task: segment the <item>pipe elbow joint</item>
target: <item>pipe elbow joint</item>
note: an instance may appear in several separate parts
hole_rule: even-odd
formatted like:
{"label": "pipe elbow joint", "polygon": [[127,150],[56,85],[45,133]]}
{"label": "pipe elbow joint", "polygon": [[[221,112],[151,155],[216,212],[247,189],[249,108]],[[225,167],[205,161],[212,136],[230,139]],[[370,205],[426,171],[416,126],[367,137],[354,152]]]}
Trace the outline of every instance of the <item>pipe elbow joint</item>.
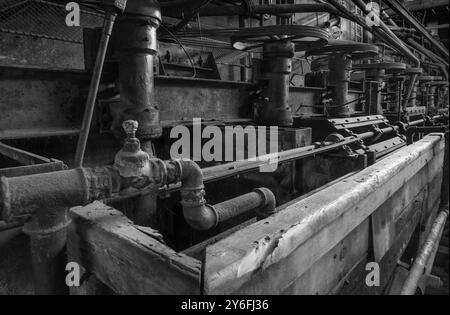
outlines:
{"label": "pipe elbow joint", "polygon": [[199,165],[195,162],[191,160],[185,159],[178,160],[180,167],[180,177],[183,189],[204,189],[203,178],[203,174],[201,169]]}
{"label": "pipe elbow joint", "polygon": [[181,202],[183,209],[183,215],[188,224],[194,229],[203,231],[211,229],[217,226],[219,221],[219,215],[213,207],[206,204],[202,170],[198,164],[191,160],[185,159],[173,161],[172,162],[178,164],[178,172],[176,172],[181,182]]}
{"label": "pipe elbow joint", "polygon": [[262,187],[264,188],[258,188],[253,191],[261,195],[263,201],[260,207],[256,210],[258,220],[263,219],[264,219],[276,213],[276,198],[272,191],[269,189]]}
{"label": "pipe elbow joint", "polygon": [[214,228],[218,226],[219,220],[219,216],[217,212],[213,206],[204,204],[204,205],[194,207],[190,206],[183,205],[183,214],[186,221],[189,225],[196,230],[202,231],[206,231]]}

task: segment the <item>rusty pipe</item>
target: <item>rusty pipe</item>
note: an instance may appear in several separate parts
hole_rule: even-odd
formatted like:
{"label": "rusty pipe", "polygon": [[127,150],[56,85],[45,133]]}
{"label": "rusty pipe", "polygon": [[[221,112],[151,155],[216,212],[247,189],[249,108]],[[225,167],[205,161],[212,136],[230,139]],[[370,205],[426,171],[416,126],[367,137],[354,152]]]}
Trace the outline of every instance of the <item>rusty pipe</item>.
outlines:
{"label": "rusty pipe", "polygon": [[[128,4],[123,15],[117,19],[112,38],[116,54],[119,60],[119,67],[118,84],[120,95],[120,103],[112,111],[114,117],[113,130],[120,139],[123,135],[121,126],[124,120],[138,120],[140,127],[136,136],[141,140],[145,148],[152,146],[147,144],[151,139],[159,138],[162,133],[158,106],[155,102],[154,95],[154,58],[157,53],[157,29],[161,22],[161,14],[158,2],[154,0],[131,0]],[[153,151],[148,153],[152,155]]]}
{"label": "rusty pipe", "polygon": [[240,196],[212,206],[206,204],[203,176],[202,170],[198,164],[191,160],[184,159],[167,161],[166,164],[168,183],[176,183],[181,181],[181,202],[183,209],[183,214],[186,221],[192,228],[203,231],[215,228],[219,223],[251,210],[257,211],[258,217],[263,218],[269,216],[274,213],[275,205],[275,198],[273,194],[270,190],[263,188],[258,189],[248,194]]}
{"label": "rusty pipe", "polygon": [[[198,230],[207,230],[218,224],[218,215],[212,208],[206,205],[205,194],[202,171],[198,164],[191,160],[176,160],[169,163],[175,163],[179,167],[177,172],[179,175],[175,177],[181,181],[181,202],[183,209],[183,214],[189,225]],[[173,181],[177,182],[178,180]]]}
{"label": "rusty pipe", "polygon": [[448,217],[449,212],[447,203],[446,208],[441,209],[439,214],[433,224],[430,232],[424,244],[420,250],[418,255],[414,261],[407,278],[401,289],[401,295],[414,295],[416,291],[419,281],[424,274],[425,269],[433,252],[435,248],[439,242]]}
{"label": "rusty pipe", "polygon": [[71,221],[68,215],[69,206],[83,205],[92,200],[110,196],[113,192],[120,191],[120,177],[116,171],[109,167],[94,169],[86,169],[82,168],[9,178],[4,177],[0,178],[0,211],[1,219],[9,222],[16,218],[32,216],[23,229],[24,233],[30,236],[30,245],[35,292],[37,294],[66,294],[68,289],[64,282],[64,278],[66,260],[64,251],[67,239],[67,228]]}
{"label": "rusty pipe", "polygon": [[101,199],[109,196],[114,192],[118,192],[122,184],[119,173],[111,167],[103,167],[94,169],[84,168],[80,168],[61,171],[8,178],[4,177],[0,179],[1,183],[0,192],[0,202],[1,218],[7,222],[11,222],[15,218],[37,213],[41,211],[45,211],[50,208],[66,208],[86,204],[90,201],[96,199]]}
{"label": "rusty pipe", "polygon": [[276,202],[275,197],[269,189],[265,188],[259,188],[250,193],[239,196],[214,205],[206,205],[200,209],[188,207],[183,208],[184,216],[187,222],[193,229],[206,231],[215,228],[221,222],[226,221],[246,212],[255,211],[259,219],[266,218],[275,213],[275,206]]}

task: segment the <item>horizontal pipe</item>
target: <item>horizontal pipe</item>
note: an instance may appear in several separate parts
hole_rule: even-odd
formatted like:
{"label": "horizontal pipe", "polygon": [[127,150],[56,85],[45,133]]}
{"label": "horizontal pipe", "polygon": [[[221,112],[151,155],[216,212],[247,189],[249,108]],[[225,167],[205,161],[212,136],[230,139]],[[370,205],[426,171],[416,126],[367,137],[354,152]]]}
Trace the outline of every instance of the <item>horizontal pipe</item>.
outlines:
{"label": "horizontal pipe", "polygon": [[[268,165],[271,161],[274,163],[284,163],[320,154],[341,148],[343,146],[352,144],[368,138],[374,137],[377,133],[373,131],[368,132],[345,138],[343,141],[336,143],[322,143],[320,147],[313,145],[302,147],[268,155],[260,156],[256,159],[250,159],[237,161],[201,169],[203,177],[203,183],[211,183],[223,179],[259,170],[260,168]],[[147,193],[145,190],[140,191],[127,194],[117,195],[103,200],[106,204],[110,204],[141,196]],[[402,129],[406,130],[410,126],[418,125],[424,123],[426,119],[421,119],[406,123],[402,123],[402,128],[395,126],[384,128],[379,131],[385,133],[396,132]],[[170,186],[159,189],[161,194],[165,194],[177,191],[181,189],[182,185],[176,182],[169,182]],[[437,115],[431,118],[435,121],[443,116]]]}
{"label": "horizontal pipe", "polygon": [[[331,5],[324,3],[319,3],[313,4],[288,4],[266,5],[256,5],[251,7],[241,6],[205,6],[199,10],[199,16],[225,16],[244,15],[265,14],[269,14],[273,15],[285,13],[305,13],[326,12],[334,14],[338,14],[338,11]],[[183,7],[179,6],[165,6],[161,6],[162,14],[168,16],[181,16],[183,13]]]}
{"label": "horizontal pipe", "polygon": [[224,222],[228,220],[250,211],[255,211],[258,218],[265,218],[275,213],[275,206],[276,204],[275,197],[271,191],[266,188],[259,188],[250,193],[239,196],[214,205],[206,205],[203,207],[183,207],[183,214],[186,221],[191,227],[197,230],[205,231],[217,227],[220,222]]}
{"label": "horizontal pipe", "polygon": [[7,178],[1,176],[0,183],[0,219],[10,222],[16,217],[21,217],[33,214],[39,211],[46,211],[50,208],[66,208],[85,204],[94,199],[99,199],[107,197],[120,190],[121,180],[117,172],[112,168],[108,167],[92,169],[80,168],[47,173],[38,174]]}
{"label": "horizontal pipe", "polygon": [[213,206],[219,217],[219,222],[225,221],[252,210],[257,212],[259,218],[267,218],[275,212],[276,200],[274,195],[268,188],[258,188],[252,192],[220,203]]}
{"label": "horizontal pipe", "polygon": [[204,186],[204,175],[199,165],[191,160],[184,159],[182,160],[172,160],[167,162],[166,167],[168,171],[168,184],[181,182],[181,204],[183,208],[183,215],[187,223],[194,229],[204,231],[215,228],[219,223],[251,210],[260,210],[260,217],[266,217],[273,213],[275,208],[275,198],[273,194],[270,190],[263,188],[258,189],[251,193],[243,195],[213,206],[206,204]]}
{"label": "horizontal pipe", "polygon": [[435,248],[439,242],[449,214],[448,208],[448,204],[445,208],[441,210],[433,224],[430,232],[427,237],[426,241],[420,250],[418,255],[414,261],[407,278],[401,290],[401,295],[414,295],[416,291],[419,281],[424,274],[425,269],[433,252]]}

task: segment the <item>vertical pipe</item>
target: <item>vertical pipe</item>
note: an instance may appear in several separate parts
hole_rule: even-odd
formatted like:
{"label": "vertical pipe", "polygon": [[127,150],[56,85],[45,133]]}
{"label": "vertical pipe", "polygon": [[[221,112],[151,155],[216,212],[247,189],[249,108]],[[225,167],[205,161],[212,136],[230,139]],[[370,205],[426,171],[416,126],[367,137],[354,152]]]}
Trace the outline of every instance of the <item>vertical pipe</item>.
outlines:
{"label": "vertical pipe", "polygon": [[[136,133],[136,137],[140,140],[142,149],[152,158],[154,154],[152,140],[159,138],[162,134],[162,126],[160,120],[159,108],[155,101],[154,84],[154,60],[157,53],[157,29],[161,22],[161,14],[158,2],[154,0],[132,0],[128,5],[123,15],[119,17],[114,30],[113,40],[119,59],[119,72],[118,85],[120,93],[120,107],[113,121],[113,130],[118,138],[123,138],[122,121],[132,120],[138,122],[139,128]],[[156,204],[156,196],[151,194],[140,196],[134,212],[136,223],[146,226],[150,225],[158,229],[158,214]],[[185,22],[189,22],[189,17]],[[182,22],[177,26],[182,26]]]}
{"label": "vertical pipe", "polygon": [[292,58],[294,55],[294,45],[290,40],[281,41],[265,42],[264,47],[261,80],[266,86],[263,92],[263,97],[264,101],[259,105],[258,116],[257,120],[261,123],[269,125],[284,126],[288,127],[293,125],[293,120],[292,113],[289,107],[289,75],[292,70]]}
{"label": "vertical pipe", "polygon": [[117,14],[113,9],[107,9],[106,12],[103,28],[94,68],[90,85],[89,92],[86,104],[81,128],[75,156],[75,167],[82,167],[87,143],[89,135],[97,95],[102,72],[109,41]]}
{"label": "vertical pipe", "polygon": [[[148,142],[161,136],[162,132],[162,127],[160,123],[159,110],[154,98],[154,57],[157,53],[157,42],[156,33],[161,21],[161,15],[158,3],[154,0],[136,0],[130,1],[123,15],[118,18],[113,35],[113,41],[119,61],[119,70],[118,85],[120,93],[120,104],[114,119],[113,128],[119,138],[123,137],[122,122],[126,120],[134,120],[139,122],[139,129],[136,135],[141,141],[143,148],[151,148]],[[151,156],[154,152],[148,152]]]}
{"label": "vertical pipe", "polygon": [[352,66],[352,60],[346,57],[346,54],[335,54],[330,56],[329,61],[330,76],[329,80],[329,84],[332,90],[334,103],[333,106],[334,108],[331,114],[337,117],[349,117],[351,113],[350,112],[350,108],[348,104],[348,93],[350,78],[350,70]]}
{"label": "vertical pipe", "polygon": [[68,288],[65,283],[65,268],[67,261],[65,254],[65,247],[67,239],[67,228],[71,221],[68,217],[68,208],[62,207],[47,209],[39,209],[30,222],[25,225],[23,230],[30,238],[30,245],[35,294],[40,295],[55,295],[68,294]]}

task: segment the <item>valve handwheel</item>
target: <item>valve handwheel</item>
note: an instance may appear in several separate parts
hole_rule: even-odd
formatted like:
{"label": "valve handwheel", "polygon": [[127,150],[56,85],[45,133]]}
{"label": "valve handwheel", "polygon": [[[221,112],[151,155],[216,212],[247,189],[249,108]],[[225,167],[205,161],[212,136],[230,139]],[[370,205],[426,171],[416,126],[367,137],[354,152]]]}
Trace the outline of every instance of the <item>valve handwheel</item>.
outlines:
{"label": "valve handwheel", "polygon": [[371,63],[369,64],[361,64],[355,65],[351,68],[354,70],[384,70],[388,72],[389,73],[393,73],[402,72],[406,70],[406,64],[402,63]]}
{"label": "valve handwheel", "polygon": [[311,48],[319,48],[323,47],[328,43],[329,33],[321,28],[301,25],[273,25],[269,26],[265,26],[252,28],[245,28],[236,32],[230,37],[234,48],[241,50],[248,50],[262,47],[266,42],[289,41],[295,45],[295,51],[304,51]]}
{"label": "valve handwheel", "polygon": [[373,57],[377,55],[379,51],[378,46],[374,45],[342,40],[330,40],[328,45],[318,49],[314,48],[307,51],[306,57],[319,56],[324,56],[343,55],[353,60],[369,58]]}

